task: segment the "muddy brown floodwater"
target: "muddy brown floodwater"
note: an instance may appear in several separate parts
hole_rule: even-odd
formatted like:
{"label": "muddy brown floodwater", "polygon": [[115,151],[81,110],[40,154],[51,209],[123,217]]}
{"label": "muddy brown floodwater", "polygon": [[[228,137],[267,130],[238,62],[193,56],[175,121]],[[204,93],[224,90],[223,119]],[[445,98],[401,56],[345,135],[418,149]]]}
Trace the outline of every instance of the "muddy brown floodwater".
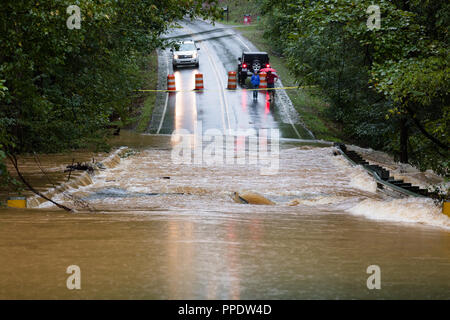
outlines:
{"label": "muddy brown floodwater", "polygon": [[[334,157],[331,147],[307,146],[290,142],[281,144],[279,172],[274,175],[262,176],[257,165],[218,164],[214,165],[174,164],[171,160],[170,138],[161,136],[132,136],[125,133],[117,145],[125,144],[137,151],[112,168],[104,170],[92,178],[92,185],[71,187],[68,192],[90,204],[97,211],[91,212],[80,210],[74,214],[67,214],[45,203],[34,209],[0,209],[0,299],[56,299],[289,299],[404,298],[409,299],[450,298],[450,219],[440,213],[431,201],[420,199],[393,199],[377,191],[375,182],[361,168],[353,168],[340,156]],[[258,192],[277,204],[271,206],[239,204],[232,200],[231,192],[245,190]],[[77,264],[81,270],[81,290],[67,290],[66,285],[66,267]],[[381,290],[369,290],[366,285],[369,265],[378,265],[381,270]],[[55,199],[65,203],[64,197],[56,195]]]}

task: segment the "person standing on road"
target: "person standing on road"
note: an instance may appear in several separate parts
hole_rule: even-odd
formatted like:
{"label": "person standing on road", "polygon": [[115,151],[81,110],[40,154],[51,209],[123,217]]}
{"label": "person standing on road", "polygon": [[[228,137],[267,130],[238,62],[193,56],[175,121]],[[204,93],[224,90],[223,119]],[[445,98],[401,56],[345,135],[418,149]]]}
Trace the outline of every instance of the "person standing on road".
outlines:
{"label": "person standing on road", "polygon": [[[251,82],[253,86],[253,89],[258,89],[260,84],[260,77],[257,71],[254,71],[254,73],[251,78]],[[258,96],[258,90],[254,90],[253,93],[253,99],[256,100],[257,100]]]}
{"label": "person standing on road", "polygon": [[270,102],[275,95],[274,85],[275,81],[279,78],[276,74],[271,72],[272,71],[268,71],[267,74],[267,89],[268,87],[270,97],[269,100]]}

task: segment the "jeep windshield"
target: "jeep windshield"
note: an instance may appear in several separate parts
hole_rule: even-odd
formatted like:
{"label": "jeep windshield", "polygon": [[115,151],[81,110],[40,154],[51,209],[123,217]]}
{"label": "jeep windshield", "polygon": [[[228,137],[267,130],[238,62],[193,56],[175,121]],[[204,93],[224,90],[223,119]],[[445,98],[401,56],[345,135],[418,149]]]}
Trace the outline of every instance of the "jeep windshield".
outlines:
{"label": "jeep windshield", "polygon": [[195,51],[196,49],[195,45],[192,43],[185,43],[180,45],[178,50],[176,51]]}

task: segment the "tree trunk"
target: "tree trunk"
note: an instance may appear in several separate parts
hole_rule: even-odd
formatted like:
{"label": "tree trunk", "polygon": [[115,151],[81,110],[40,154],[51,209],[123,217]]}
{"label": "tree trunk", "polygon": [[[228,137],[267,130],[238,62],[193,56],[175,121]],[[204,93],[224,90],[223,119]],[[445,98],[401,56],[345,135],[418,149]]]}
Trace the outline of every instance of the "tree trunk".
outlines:
{"label": "tree trunk", "polygon": [[414,123],[425,137],[442,149],[448,151],[450,147],[441,141],[440,141],[430,134],[420,122],[419,120],[414,113],[410,108],[406,106],[408,113],[412,119]]}
{"label": "tree trunk", "polygon": [[400,121],[400,162],[403,163],[408,163],[408,137],[409,139],[408,132],[407,119],[406,117],[402,117]]}
{"label": "tree trunk", "polygon": [[54,204],[58,207],[65,210],[69,212],[73,212],[73,210],[72,209],[58,203],[47,197],[32,187],[24,177],[20,171],[18,166],[18,162],[16,157],[14,154],[8,153],[7,152],[7,156],[13,165],[20,179],[28,188],[31,191],[37,195]]}

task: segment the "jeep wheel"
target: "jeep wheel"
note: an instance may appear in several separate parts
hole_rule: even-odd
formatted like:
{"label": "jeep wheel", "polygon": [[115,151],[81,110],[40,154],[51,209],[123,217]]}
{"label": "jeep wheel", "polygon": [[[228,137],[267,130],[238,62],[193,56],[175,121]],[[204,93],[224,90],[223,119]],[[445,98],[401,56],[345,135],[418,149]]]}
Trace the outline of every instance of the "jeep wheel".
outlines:
{"label": "jeep wheel", "polygon": [[252,68],[254,72],[255,71],[259,72],[259,71],[261,68],[261,64],[259,60],[254,60],[252,64]]}

